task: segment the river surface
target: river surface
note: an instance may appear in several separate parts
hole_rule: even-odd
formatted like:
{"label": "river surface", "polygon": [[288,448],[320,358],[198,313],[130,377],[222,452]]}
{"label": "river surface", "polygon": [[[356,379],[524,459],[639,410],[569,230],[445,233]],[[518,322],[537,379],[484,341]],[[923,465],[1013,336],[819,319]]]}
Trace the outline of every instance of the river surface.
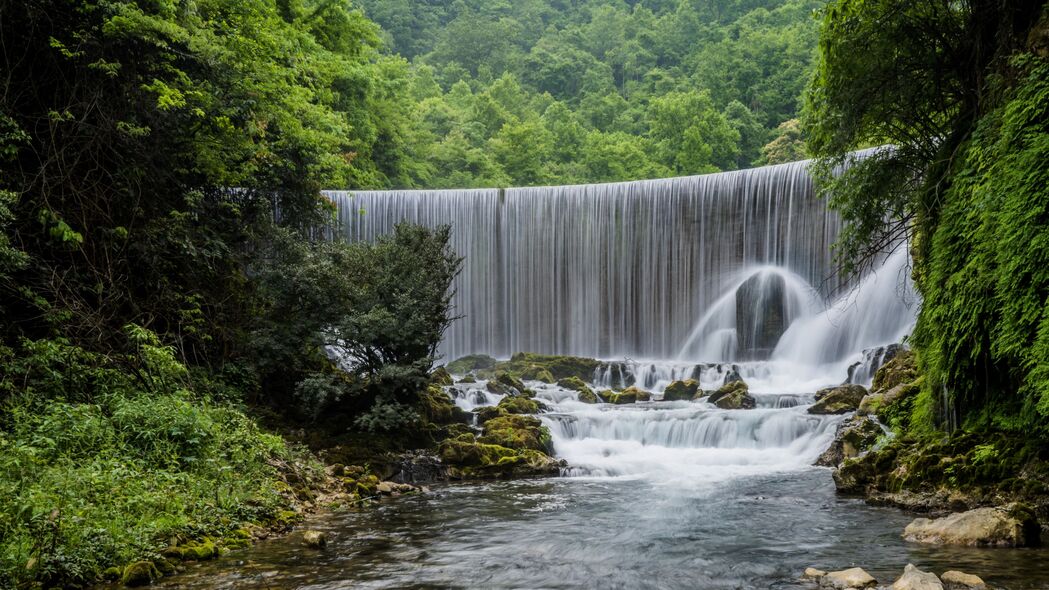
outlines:
{"label": "river surface", "polygon": [[[631,406],[588,405],[578,402],[574,393],[553,386],[531,384],[551,409],[542,418],[553,434],[555,451],[572,465],[564,478],[437,486],[428,494],[385,499],[376,507],[327,513],[313,517],[300,528],[326,531],[330,540],[325,550],[306,549],[297,532],[193,567],[161,584],[164,588],[204,589],[487,588],[813,588],[797,579],[806,567],[834,570],[861,565],[883,584],[891,584],[908,562],[939,574],[951,568],[980,575],[994,587],[1016,589],[1049,588],[1049,550],[943,548],[903,542],[900,533],[913,516],[836,495],[829,469],[809,467],[830,442],[841,417],[807,415],[812,395],[759,393],[757,410],[720,410],[704,402],[648,402]],[[499,402],[479,384],[450,389],[457,404],[466,409]]]}

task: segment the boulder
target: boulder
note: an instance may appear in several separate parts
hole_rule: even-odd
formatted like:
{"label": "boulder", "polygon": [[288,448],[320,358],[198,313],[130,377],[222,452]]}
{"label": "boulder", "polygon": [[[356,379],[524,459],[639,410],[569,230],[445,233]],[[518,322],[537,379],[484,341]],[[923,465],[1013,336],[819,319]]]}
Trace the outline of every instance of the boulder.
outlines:
{"label": "boulder", "polygon": [[595,372],[603,363],[594,359],[559,355],[547,355],[531,353],[516,353],[506,365],[511,370],[521,370],[527,367],[536,366],[546,369],[553,378],[559,379],[572,376],[585,380],[592,379]]}
{"label": "boulder", "polygon": [[722,384],[724,386],[734,383],[739,382],[745,382],[741,375],[739,365],[732,365],[729,369],[725,374]]}
{"label": "boulder", "polygon": [[492,419],[506,414],[504,409],[500,407],[486,406],[474,409],[474,414],[476,415],[478,424],[483,424]]}
{"label": "boulder", "polygon": [[521,379],[534,381],[538,381],[551,384],[556,382],[556,380],[550,372],[549,370],[539,365],[532,364],[525,367],[518,373]]}
{"label": "boulder", "polygon": [[892,590],[944,590],[944,587],[940,580],[935,574],[922,571],[912,564],[907,564],[901,577],[896,580],[892,586]]}
{"label": "boulder", "polygon": [[698,381],[691,379],[681,381],[674,381],[665,388],[662,401],[690,401],[695,398],[700,391]]}
{"label": "boulder", "polygon": [[633,404],[640,401],[651,401],[651,394],[636,387],[631,387],[617,393],[610,390],[599,393],[598,396],[605,402],[616,405],[622,405]]}
{"label": "boulder", "polygon": [[122,574],[121,579],[122,584],[129,587],[133,587],[149,585],[161,577],[153,562],[149,561],[137,561],[126,566]]}
{"label": "boulder", "polygon": [[[635,402],[643,402],[650,401],[652,397],[650,393],[635,386],[631,386],[620,393],[619,396],[632,396]],[[627,403],[634,403],[632,402],[624,402]]]}
{"label": "boulder", "polygon": [[899,350],[896,355],[877,370],[873,379],[872,390],[876,392],[886,391],[904,383],[910,383],[916,380],[919,376],[916,359],[912,350]]}
{"label": "boulder", "polygon": [[947,590],[987,590],[987,585],[980,577],[953,570],[944,573],[940,578]]}
{"label": "boulder", "polygon": [[616,394],[614,391],[609,389],[610,390],[603,390],[596,393],[597,397],[604,403],[610,403],[615,398]]}
{"label": "boulder", "polygon": [[845,459],[857,457],[863,452],[872,447],[883,433],[881,426],[873,419],[867,416],[861,416],[857,415],[845,420],[838,426],[834,440],[826,451],[816,460],[815,465],[830,467],[835,467],[842,463]]}
{"label": "boulder", "polygon": [[519,393],[523,393],[527,389],[522,380],[507,372],[501,372],[496,375],[495,380],[499,383],[512,389]]}
{"label": "boulder", "polygon": [[856,589],[873,587],[877,585],[876,580],[869,574],[861,568],[856,567],[839,571],[831,572],[822,577],[820,582],[822,587],[834,588],[836,590]]}
{"label": "boulder", "polygon": [[497,362],[496,359],[486,355],[469,355],[460,358],[446,365],[446,369],[450,374],[462,375],[477,370],[489,369],[495,366]]}
{"label": "boulder", "polygon": [[548,452],[552,450],[551,436],[548,429],[536,417],[523,415],[505,415],[487,421],[484,426],[484,434],[479,438],[479,442],[517,450],[529,449],[544,452]]}
{"label": "boulder", "polygon": [[439,447],[442,461],[448,465],[448,474],[453,479],[483,479],[521,477],[556,476],[565,464],[540,451],[530,449],[517,450],[477,441],[453,440],[444,440]]}
{"label": "boulder", "polygon": [[451,386],[454,382],[452,377],[445,367],[439,367],[433,371],[430,376],[430,382],[435,385],[442,386]]}
{"label": "boulder", "polygon": [[557,381],[557,385],[562,388],[575,391],[579,393],[578,400],[584,403],[598,403],[598,397],[583,380],[577,377],[563,378]]}
{"label": "boulder", "polygon": [[509,414],[535,414],[545,409],[545,405],[536,400],[524,397],[512,397],[508,396],[503,398],[498,404],[498,408]]}
{"label": "boulder", "polygon": [[802,578],[804,579],[815,580],[817,581],[827,575],[827,572],[811,567],[805,569]]}
{"label": "boulder", "polygon": [[817,401],[808,409],[808,413],[818,415],[826,415],[841,414],[854,411],[858,408],[860,403],[867,394],[867,390],[863,386],[852,384],[847,384],[818,391],[816,397]]}
{"label": "boulder", "polygon": [[749,387],[744,381],[734,381],[723,386],[716,392],[709,396],[708,401],[721,409],[752,409],[756,407],[756,401],[753,397],[749,395]]}
{"label": "boulder", "polygon": [[[323,549],[327,543],[327,536],[323,531],[310,530],[303,532],[303,544],[307,547],[315,549]],[[380,489],[385,483],[380,484]]]}
{"label": "boulder", "polygon": [[1031,511],[1017,504],[1000,508],[982,508],[954,514],[938,519],[917,518],[904,529],[903,537],[909,541],[922,543],[967,546],[1025,547],[1039,544],[1040,528]]}
{"label": "boulder", "polygon": [[394,489],[390,482],[380,482],[376,487],[376,491],[380,493],[380,494],[389,495],[393,493]]}

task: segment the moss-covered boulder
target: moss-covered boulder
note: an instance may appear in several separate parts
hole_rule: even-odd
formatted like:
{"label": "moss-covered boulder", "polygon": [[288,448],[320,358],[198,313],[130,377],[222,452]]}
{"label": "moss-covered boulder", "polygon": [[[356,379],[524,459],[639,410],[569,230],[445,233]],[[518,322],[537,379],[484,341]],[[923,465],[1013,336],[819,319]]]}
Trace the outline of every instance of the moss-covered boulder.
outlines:
{"label": "moss-covered boulder", "polygon": [[454,381],[450,373],[446,369],[445,367],[439,367],[433,371],[430,376],[430,380],[431,384],[439,386],[448,386],[453,385]]}
{"label": "moss-covered boulder", "polygon": [[485,387],[488,392],[497,395],[515,395],[518,391],[496,380],[493,379],[486,382]]}
{"label": "moss-covered boulder", "polygon": [[556,379],[575,376],[585,381],[591,379],[597,369],[601,366],[601,362],[594,359],[579,357],[556,355],[546,355],[531,353],[516,353],[508,364],[508,369],[519,373],[526,368],[534,366],[544,368]]}
{"label": "moss-covered boulder", "polygon": [[608,389],[610,390],[603,390],[596,393],[596,397],[597,396],[601,402],[608,403],[612,403],[612,400],[615,399],[616,393],[615,391]]}
{"label": "moss-covered boulder", "polygon": [[498,445],[471,440],[465,440],[465,436],[455,439],[442,441],[438,448],[441,460],[448,464],[461,467],[483,467],[497,464],[502,459],[516,454],[512,449]]}
{"label": "moss-covered boulder", "polygon": [[816,393],[816,402],[808,409],[808,413],[816,415],[830,415],[847,413],[858,409],[860,403],[867,394],[867,390],[862,386],[854,384],[845,384],[840,386],[822,390]]}
{"label": "moss-covered boulder", "polygon": [[521,379],[508,372],[502,371],[496,374],[495,380],[496,382],[512,389],[519,393],[526,391],[527,388]]}
{"label": "moss-covered boulder", "polygon": [[598,403],[598,397],[588,385],[588,384],[578,377],[572,376],[558,380],[557,385],[562,388],[578,392],[578,400],[584,403]]}
{"label": "moss-covered boulder", "polygon": [[756,407],[756,401],[749,393],[749,386],[743,381],[733,381],[724,385],[716,392],[709,396],[708,401],[721,409],[731,410],[744,409],[752,409]]}
{"label": "moss-covered boulder", "polygon": [[464,384],[475,384],[477,381],[476,377],[472,373],[464,376],[457,383]]}
{"label": "moss-covered boulder", "polygon": [[162,577],[152,561],[137,561],[126,566],[122,574],[121,579],[122,584],[129,587],[147,586]]}
{"label": "moss-covered boulder", "polygon": [[541,451],[530,449],[518,450],[481,442],[451,441],[443,441],[440,446],[441,459],[449,466],[449,476],[456,479],[491,479],[521,477],[553,476],[559,474],[564,463],[553,458]]}
{"label": "moss-covered boulder", "polygon": [[665,388],[662,401],[690,401],[694,399],[698,396],[701,397],[702,393],[700,390],[698,381],[691,379],[674,381]]}
{"label": "moss-covered boulder", "polygon": [[529,449],[546,452],[552,451],[550,431],[535,417],[516,414],[497,417],[484,424],[484,433],[478,440],[483,443],[499,445],[508,448],[520,450]]}
{"label": "moss-covered boulder", "polygon": [[183,560],[202,561],[213,559],[219,556],[219,548],[209,539],[203,541],[189,543],[181,547]]}
{"label": "moss-covered boulder", "polygon": [[513,397],[509,396],[501,399],[497,407],[507,414],[535,414],[546,410],[546,406],[540,402],[534,399],[521,396]]}
{"label": "moss-covered boulder", "polygon": [[876,371],[871,388],[873,392],[885,391],[901,384],[913,382],[920,376],[914,352],[909,350],[903,350]]}
{"label": "moss-covered boulder", "polygon": [[551,384],[556,382],[556,380],[548,369],[540,365],[530,364],[518,373],[521,379],[533,381],[539,381],[545,383]]}
{"label": "moss-covered boulder", "polygon": [[845,459],[858,457],[861,453],[871,448],[883,433],[879,424],[870,417],[856,415],[839,424],[834,440],[826,451],[820,455],[815,464],[819,466],[836,467]]}
{"label": "moss-covered boulder", "polygon": [[496,359],[486,355],[469,355],[460,358],[446,365],[447,372],[457,375],[462,375],[470,372],[479,370],[490,369],[497,364]]}
{"label": "moss-covered boulder", "polygon": [[419,394],[419,406],[421,415],[429,422],[439,425],[445,425],[455,423],[469,423],[469,414],[457,406],[440,386],[432,385]]}
{"label": "moss-covered boulder", "polygon": [[486,406],[477,408],[473,411],[477,418],[477,424],[483,424],[489,420],[506,414],[506,411],[502,408],[495,406]]}
{"label": "moss-covered boulder", "polygon": [[635,386],[631,386],[620,392],[619,396],[633,397],[634,402],[615,402],[618,403],[625,403],[644,402],[651,401],[652,397],[651,393]]}

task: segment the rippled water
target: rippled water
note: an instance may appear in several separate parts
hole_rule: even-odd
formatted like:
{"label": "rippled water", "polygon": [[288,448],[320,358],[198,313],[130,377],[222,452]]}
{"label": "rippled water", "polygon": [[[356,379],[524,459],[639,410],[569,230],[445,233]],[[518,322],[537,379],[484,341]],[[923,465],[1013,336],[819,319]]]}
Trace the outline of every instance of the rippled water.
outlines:
{"label": "rippled water", "polygon": [[[570,462],[574,476],[547,480],[442,486],[425,495],[384,500],[377,508],[318,515],[302,527],[328,531],[330,542],[323,552],[304,548],[298,535],[266,542],[196,567],[161,584],[166,588],[296,588],[316,590],[355,588],[809,588],[796,579],[805,568],[838,569],[860,565],[889,585],[908,562],[938,573],[954,568],[980,575],[997,587],[1017,589],[1049,588],[1049,550],[962,549],[906,544],[899,535],[913,516],[836,495],[829,470],[807,466],[830,441],[839,417],[815,417],[804,412],[812,397],[763,395],[756,410],[724,411],[703,402],[655,402],[624,407],[579,404],[572,392],[533,383],[554,411],[542,417],[552,430],[556,452]],[[477,384],[453,392],[461,407],[497,402]]]}

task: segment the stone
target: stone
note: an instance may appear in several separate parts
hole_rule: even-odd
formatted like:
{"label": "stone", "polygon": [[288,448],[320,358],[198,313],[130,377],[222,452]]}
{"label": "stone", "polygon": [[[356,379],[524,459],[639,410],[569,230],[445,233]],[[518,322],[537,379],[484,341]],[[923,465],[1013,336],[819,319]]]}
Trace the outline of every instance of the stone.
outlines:
{"label": "stone", "polygon": [[[327,543],[327,534],[321,531],[309,530],[303,533],[303,544],[307,547],[314,549],[322,549],[326,547]],[[381,487],[387,482],[382,482],[379,487]]]}
{"label": "stone", "polygon": [[552,440],[548,429],[542,425],[540,420],[532,416],[515,414],[501,416],[488,421],[484,426],[484,434],[478,439],[481,443],[494,445],[517,450],[532,450],[547,452],[552,450]]}
{"label": "stone", "polygon": [[605,403],[610,403],[615,398],[616,394],[613,390],[604,390],[596,393],[596,394],[600,400]]}
{"label": "stone", "polygon": [[578,401],[585,403],[598,403],[598,397],[583,380],[577,377],[569,377],[558,380],[557,385],[562,388],[578,392]]}
{"label": "stone", "polygon": [[450,374],[462,375],[476,370],[489,369],[495,366],[497,362],[496,359],[486,355],[469,355],[460,358],[446,365],[446,369]]}
{"label": "stone", "polygon": [[139,561],[130,564],[125,568],[121,577],[122,584],[129,587],[135,587],[149,585],[161,577],[153,562],[149,561]]}
{"label": "stone", "polygon": [[849,569],[827,573],[821,580],[821,586],[842,590],[874,587],[877,583],[873,577],[861,568],[855,567]]}
{"label": "stone", "polygon": [[380,482],[376,487],[376,491],[380,493],[385,495],[389,495],[393,493],[393,488],[389,482]]}
{"label": "stone", "polygon": [[944,590],[944,587],[939,578],[933,573],[922,571],[912,564],[909,564],[905,567],[903,575],[895,581],[891,588],[894,590]]}
{"label": "stone", "polygon": [[899,350],[893,358],[884,364],[877,370],[873,379],[872,390],[876,392],[886,391],[899,385],[915,381],[919,376],[916,359],[912,350]]}
{"label": "stone", "polygon": [[947,590],[987,590],[987,585],[980,577],[953,570],[944,573],[940,578]]}
{"label": "stone", "polygon": [[433,371],[430,376],[430,382],[435,385],[442,386],[448,386],[453,385],[454,381],[451,375],[445,367],[439,367]]}
{"label": "stone", "polygon": [[828,415],[841,414],[854,411],[858,408],[860,403],[867,394],[867,390],[863,386],[852,384],[847,384],[825,389],[816,393],[817,402],[807,410],[809,414],[820,415]]}
{"label": "stone", "polygon": [[827,575],[827,572],[811,567],[805,569],[802,577],[805,579],[817,580],[817,581]]}
{"label": "stone", "polygon": [[582,391],[578,393],[578,401],[589,404],[597,404],[600,400],[597,394],[596,394],[591,390],[587,389],[586,391]]}
{"label": "stone", "polygon": [[753,397],[749,395],[749,386],[743,381],[733,381],[723,386],[716,392],[709,396],[708,401],[721,409],[752,409],[756,407],[756,401]]}
{"label": "stone", "polygon": [[736,304],[737,350],[744,360],[768,358],[788,326],[788,303],[786,295],[786,282],[782,275],[764,272],[755,274],[740,285],[735,294]]}
{"label": "stone", "polygon": [[690,401],[695,398],[700,391],[698,381],[691,379],[681,381],[674,381],[665,388],[662,401]]}
{"label": "stone", "polygon": [[474,384],[478,381],[473,374],[467,374],[458,381],[458,383],[463,384]]}
{"label": "stone", "polygon": [[500,372],[496,377],[496,381],[501,384],[506,386],[519,393],[523,393],[527,389],[522,380],[506,372]]}
{"label": "stone", "polygon": [[545,409],[545,405],[536,400],[523,397],[508,397],[501,399],[497,407],[507,414],[535,414]]}
{"label": "stone", "polygon": [[828,449],[817,458],[815,466],[835,467],[841,464],[845,459],[858,457],[861,453],[871,448],[883,433],[881,426],[873,419],[867,416],[856,415],[839,424],[833,441]]}
{"label": "stone", "polygon": [[[635,386],[631,386],[620,393],[619,396],[632,396],[635,402],[643,402],[650,401],[652,397],[650,393]],[[625,403],[634,403],[632,402],[622,402]]]}
{"label": "stone", "polygon": [[1024,507],[1015,504],[1000,508],[980,508],[964,512],[956,513],[937,519],[919,518],[910,523],[903,532],[904,539],[913,542],[933,544],[972,546],[1019,547],[1038,545],[1040,535],[1040,527],[1031,512]]}

